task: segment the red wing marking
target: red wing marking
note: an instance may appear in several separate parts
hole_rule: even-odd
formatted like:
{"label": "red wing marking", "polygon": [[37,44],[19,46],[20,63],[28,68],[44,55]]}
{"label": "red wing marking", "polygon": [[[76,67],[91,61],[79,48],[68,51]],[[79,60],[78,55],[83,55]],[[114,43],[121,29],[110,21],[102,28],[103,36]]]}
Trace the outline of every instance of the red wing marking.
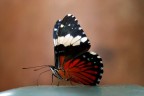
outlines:
{"label": "red wing marking", "polygon": [[[92,62],[90,62],[86,64],[82,61],[81,63],[78,59],[75,61],[74,60],[74,64],[72,61],[69,67],[66,68],[69,69],[65,72],[68,72],[69,76],[71,79],[71,81],[78,83],[81,83],[86,85],[91,84],[92,84],[95,79],[96,81],[96,76],[95,76],[97,73],[94,69],[94,68],[91,63]],[[91,70],[92,68],[93,70]]]}
{"label": "red wing marking", "polygon": [[98,74],[98,72],[90,70],[87,70],[86,73],[93,74]]}
{"label": "red wing marking", "polygon": [[85,63],[84,65],[85,61],[82,61],[76,64],[78,65],[75,66],[85,65]]}
{"label": "red wing marking", "polygon": [[92,63],[90,62],[86,64],[82,64],[80,65],[79,63],[79,67],[86,67],[89,66],[87,67],[92,66]]}
{"label": "red wing marking", "polygon": [[95,65],[94,68],[98,69],[97,68],[99,67]]}
{"label": "red wing marking", "polygon": [[74,76],[78,74],[82,76],[80,77],[84,77],[94,80],[97,78],[94,76],[96,74],[95,71],[89,70],[84,70],[84,71],[78,68],[72,68],[72,69],[68,71],[71,76]]}
{"label": "red wing marking", "polygon": [[69,69],[68,72],[69,74],[73,73],[77,73],[81,71],[80,70],[79,68],[72,67],[74,68]]}
{"label": "red wing marking", "polygon": [[63,61],[64,63],[65,56],[61,56],[59,57],[60,67],[63,67]]}
{"label": "red wing marking", "polygon": [[[59,74],[63,77],[61,78],[65,79],[78,83],[86,85],[94,85],[98,84],[100,79],[101,79],[101,75],[103,72],[103,70],[101,70],[102,65],[103,66],[100,62],[100,61],[97,57],[96,55],[93,55],[87,52],[88,53],[84,53],[85,55],[83,56],[87,56],[87,58],[83,58],[81,54],[79,57],[78,57],[74,59],[71,59],[66,62],[64,62],[65,56],[61,56],[59,57],[61,66],[62,68],[63,66],[64,70],[59,71]],[[99,60],[99,62],[98,63],[94,63],[97,61]],[[93,59],[90,59],[91,58]]]}
{"label": "red wing marking", "polygon": [[67,61],[64,65],[64,69],[67,70],[68,70],[71,63],[71,60]]}
{"label": "red wing marking", "polygon": [[71,63],[73,64],[70,64],[69,68],[71,68],[77,65],[80,60],[81,59],[77,59],[73,62]]}
{"label": "red wing marking", "polygon": [[95,80],[97,78],[95,76],[85,72],[81,72],[80,74],[84,76],[85,77],[86,77],[90,80]]}
{"label": "red wing marking", "polygon": [[61,60],[59,60],[61,64],[64,62],[65,56],[60,56],[59,59]]}
{"label": "red wing marking", "polygon": [[71,74],[73,79],[75,79],[77,83],[80,82],[84,84],[88,84],[93,82],[93,80],[87,77],[83,76],[83,74],[81,73],[73,73]]}

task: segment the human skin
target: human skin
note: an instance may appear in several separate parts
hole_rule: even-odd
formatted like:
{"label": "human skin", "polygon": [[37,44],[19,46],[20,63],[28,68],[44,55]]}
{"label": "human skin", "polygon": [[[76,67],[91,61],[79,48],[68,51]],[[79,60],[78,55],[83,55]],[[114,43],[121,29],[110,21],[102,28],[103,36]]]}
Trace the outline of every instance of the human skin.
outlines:
{"label": "human skin", "polygon": [[[101,84],[137,84],[144,85],[143,66],[144,68],[143,52],[144,45],[143,42],[144,31],[143,22],[143,9],[142,7],[144,4],[141,0],[111,0],[107,1],[91,0],[92,1],[86,0],[85,1],[79,0],[80,1],[74,0],[61,0],[60,2],[57,0],[42,0],[44,1],[36,0],[1,0],[0,3],[0,41],[0,90],[5,90],[18,87],[32,85],[36,85],[36,81],[40,73],[44,71],[44,70],[37,71],[33,71],[33,69],[26,70],[22,70],[23,67],[26,67],[42,65],[54,65],[54,53],[52,36],[53,32],[53,27],[57,19],[62,18],[67,14],[70,13],[76,16],[80,24],[84,30],[90,40],[92,46],[90,50],[98,53],[103,58],[104,68],[104,72]],[[39,80],[39,84],[51,85],[51,72],[49,71],[47,73],[42,74]],[[54,79],[54,83],[52,84],[57,84],[58,79]],[[69,84],[69,82],[63,82],[60,84]],[[45,70],[49,70],[47,67]]]}

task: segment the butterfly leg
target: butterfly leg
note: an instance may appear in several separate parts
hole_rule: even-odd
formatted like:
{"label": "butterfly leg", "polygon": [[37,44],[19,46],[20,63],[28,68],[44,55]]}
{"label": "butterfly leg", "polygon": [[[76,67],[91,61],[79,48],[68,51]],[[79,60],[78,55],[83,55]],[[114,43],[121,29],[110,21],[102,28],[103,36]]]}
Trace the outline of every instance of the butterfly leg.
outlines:
{"label": "butterfly leg", "polygon": [[53,77],[54,75],[52,73],[52,80],[51,85],[53,85]]}
{"label": "butterfly leg", "polygon": [[73,85],[72,80],[71,82],[70,80],[70,85],[74,86]]}
{"label": "butterfly leg", "polygon": [[70,77],[67,81],[68,81],[71,83],[69,84],[73,86],[74,85],[71,80],[72,77]]}
{"label": "butterfly leg", "polygon": [[39,86],[39,79],[42,74],[48,71],[49,71],[51,70],[47,70],[42,72],[41,72],[38,77],[37,80],[37,86]]}
{"label": "butterfly leg", "polygon": [[57,86],[61,85],[60,84],[60,81],[58,80]]}

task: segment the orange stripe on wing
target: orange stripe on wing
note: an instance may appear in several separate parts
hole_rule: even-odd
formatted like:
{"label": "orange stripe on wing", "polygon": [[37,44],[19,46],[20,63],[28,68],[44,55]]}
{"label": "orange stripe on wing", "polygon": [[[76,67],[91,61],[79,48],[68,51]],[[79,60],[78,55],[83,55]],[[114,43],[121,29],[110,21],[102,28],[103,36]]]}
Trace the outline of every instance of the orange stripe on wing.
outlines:
{"label": "orange stripe on wing", "polygon": [[71,68],[77,65],[80,60],[81,59],[77,59],[75,60],[70,64],[69,68]]}

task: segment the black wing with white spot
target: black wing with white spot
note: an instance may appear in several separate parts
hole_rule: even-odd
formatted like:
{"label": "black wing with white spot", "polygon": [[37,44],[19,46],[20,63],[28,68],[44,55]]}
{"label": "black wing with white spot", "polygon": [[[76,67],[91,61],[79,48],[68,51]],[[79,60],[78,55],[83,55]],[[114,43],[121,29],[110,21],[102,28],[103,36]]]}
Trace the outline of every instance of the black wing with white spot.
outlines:
{"label": "black wing with white spot", "polygon": [[64,20],[58,20],[55,26],[54,31],[54,36],[53,34],[55,49],[55,54],[57,59],[59,55],[64,55],[65,57],[65,62],[69,60],[70,59],[74,58],[83,53],[89,50],[90,46],[90,44],[89,40],[85,34],[81,27],[78,23],[78,21],[75,16],[74,16],[70,14],[66,15],[63,19]]}

